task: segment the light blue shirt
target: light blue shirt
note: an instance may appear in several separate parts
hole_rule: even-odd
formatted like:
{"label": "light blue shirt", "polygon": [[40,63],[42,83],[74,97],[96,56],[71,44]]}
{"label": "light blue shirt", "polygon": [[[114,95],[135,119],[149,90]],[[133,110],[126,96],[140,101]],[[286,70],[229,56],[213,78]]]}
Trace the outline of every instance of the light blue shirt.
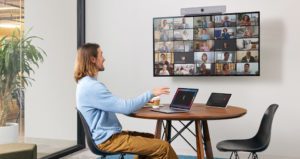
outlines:
{"label": "light blue shirt", "polygon": [[203,34],[201,35],[200,36],[200,40],[209,40],[210,38],[211,37],[207,34]]}
{"label": "light blue shirt", "polygon": [[78,81],[76,92],[76,97],[77,107],[84,117],[90,129],[92,136],[94,140],[97,145],[102,143],[108,139],[114,134],[121,132],[122,127],[115,113],[130,114],[136,111],[142,107],[153,97],[152,92],[148,91],[134,98],[126,100],[119,98],[115,96],[108,90],[104,84],[100,82],[95,78],[88,76],[86,76]]}

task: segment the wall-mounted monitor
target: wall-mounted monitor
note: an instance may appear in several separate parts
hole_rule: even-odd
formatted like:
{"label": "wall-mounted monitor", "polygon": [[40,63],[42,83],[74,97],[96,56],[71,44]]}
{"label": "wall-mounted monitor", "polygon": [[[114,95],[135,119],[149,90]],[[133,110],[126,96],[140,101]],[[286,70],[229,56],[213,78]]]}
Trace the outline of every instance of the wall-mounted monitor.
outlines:
{"label": "wall-mounted monitor", "polygon": [[203,15],[188,17],[161,17],[153,18],[153,46],[154,76],[260,76],[260,12],[243,12],[241,13],[232,13],[213,15]]}

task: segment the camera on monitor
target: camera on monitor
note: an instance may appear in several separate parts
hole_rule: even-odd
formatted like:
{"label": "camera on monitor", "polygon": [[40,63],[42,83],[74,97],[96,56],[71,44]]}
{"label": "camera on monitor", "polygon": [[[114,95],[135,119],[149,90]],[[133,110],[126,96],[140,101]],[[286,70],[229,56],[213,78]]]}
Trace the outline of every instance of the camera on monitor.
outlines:
{"label": "camera on monitor", "polygon": [[225,5],[221,5],[219,6],[213,6],[199,7],[183,8],[181,8],[181,15],[184,16],[197,15],[214,14],[221,14],[226,12],[226,7]]}

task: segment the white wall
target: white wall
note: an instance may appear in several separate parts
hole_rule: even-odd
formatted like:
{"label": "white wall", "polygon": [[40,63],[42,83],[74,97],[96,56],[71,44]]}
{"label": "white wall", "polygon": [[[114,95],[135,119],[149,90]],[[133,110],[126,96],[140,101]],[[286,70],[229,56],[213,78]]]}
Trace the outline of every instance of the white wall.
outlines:
{"label": "white wall", "polygon": [[[236,119],[219,121],[209,121],[213,149],[216,156],[228,156],[228,154],[221,153],[215,149],[216,143],[224,139],[251,137],[256,132],[263,113],[268,106],[273,103],[278,103],[280,106],[274,120],[271,144],[263,154],[279,156],[300,157],[298,150],[300,146],[300,139],[299,135],[300,129],[298,122],[300,118],[299,113],[300,109],[298,100],[300,96],[298,92],[300,77],[297,64],[300,58],[298,47],[300,43],[298,39],[300,34],[299,28],[300,23],[296,16],[300,3],[296,0],[285,1],[259,0],[208,0],[204,1],[194,0],[143,0],[128,0],[124,1],[114,0],[87,0],[87,41],[100,43],[104,51],[106,71],[99,75],[99,79],[105,83],[114,94],[123,97],[132,97],[155,86],[171,86],[173,94],[177,87],[196,87],[200,90],[195,102],[205,102],[211,92],[229,92],[233,94],[229,104],[241,106],[247,109],[248,113],[244,117]],[[227,12],[261,11],[261,77],[184,77],[156,78],[152,76],[153,66],[152,17],[176,16],[180,15],[180,8],[186,7],[207,6],[213,5],[227,5]],[[153,132],[155,121],[128,118],[124,116],[119,116],[125,129]],[[196,154],[185,144],[180,140],[173,144],[178,154]],[[172,95],[164,96],[162,100],[167,103],[171,100]],[[185,135],[193,141],[192,135]]]}
{"label": "white wall", "polygon": [[45,50],[47,54],[45,61],[36,72],[34,76],[35,80],[32,87],[29,87],[26,92],[25,109],[25,137],[57,139],[72,140],[77,140],[76,118],[75,103],[75,93],[76,85],[73,79],[73,66],[75,58],[77,46],[76,42],[77,40],[76,6],[76,1],[70,0],[65,1],[57,0],[25,0],[25,23],[26,29],[33,27],[31,35],[36,35],[42,37],[44,41],[36,41],[35,43]]}

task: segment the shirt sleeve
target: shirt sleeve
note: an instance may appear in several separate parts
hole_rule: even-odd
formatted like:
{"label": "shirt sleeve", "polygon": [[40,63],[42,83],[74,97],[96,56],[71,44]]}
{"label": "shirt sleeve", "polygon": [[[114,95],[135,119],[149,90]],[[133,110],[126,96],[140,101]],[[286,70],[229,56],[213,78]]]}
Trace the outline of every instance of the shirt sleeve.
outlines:
{"label": "shirt sleeve", "polygon": [[92,99],[93,103],[92,105],[96,108],[105,111],[117,113],[126,114],[130,114],[136,111],[142,107],[153,97],[152,92],[148,91],[134,98],[130,99],[122,99],[115,96],[106,88],[106,86],[101,83],[96,83],[93,88],[95,90],[91,91],[95,94],[93,95],[94,99]]}

